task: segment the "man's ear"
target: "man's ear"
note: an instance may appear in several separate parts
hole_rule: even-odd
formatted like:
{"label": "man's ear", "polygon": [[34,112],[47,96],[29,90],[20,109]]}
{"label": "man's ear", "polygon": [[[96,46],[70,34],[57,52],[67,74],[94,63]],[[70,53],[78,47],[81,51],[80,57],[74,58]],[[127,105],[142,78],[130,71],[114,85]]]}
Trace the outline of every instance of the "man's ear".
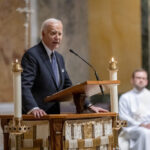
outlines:
{"label": "man's ear", "polygon": [[42,31],[42,38],[45,34],[44,31]]}
{"label": "man's ear", "polygon": [[148,78],[147,80],[146,87],[148,84]]}

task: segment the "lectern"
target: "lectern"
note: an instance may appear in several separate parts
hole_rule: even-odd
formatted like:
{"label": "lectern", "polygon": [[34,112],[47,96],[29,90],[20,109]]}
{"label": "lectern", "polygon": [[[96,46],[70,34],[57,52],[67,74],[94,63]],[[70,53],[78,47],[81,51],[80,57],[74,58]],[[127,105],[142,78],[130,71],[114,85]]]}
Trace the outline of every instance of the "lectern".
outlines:
{"label": "lectern", "polygon": [[[39,121],[47,120],[49,123],[50,133],[49,144],[48,149],[55,150],[72,150],[70,149],[77,150],[75,149],[82,150],[89,150],[104,149],[111,150],[117,146],[117,132],[125,123],[118,121],[118,114],[114,112],[104,113],[92,113],[82,114],[83,110],[84,101],[86,96],[91,96],[100,92],[99,84],[103,87],[104,92],[109,91],[110,87],[117,84],[117,85],[121,82],[117,81],[87,81],[76,85],[61,91],[53,95],[45,97],[45,102],[58,101],[60,102],[67,101],[72,97],[76,106],[76,110],[77,114],[66,114],[48,115],[43,117],[39,119],[35,119],[33,116],[27,115],[23,115],[23,121],[34,121],[41,120]],[[7,125],[13,116],[0,115],[1,123],[4,129],[5,125]],[[5,150],[8,149],[8,133],[4,133],[4,138]]]}
{"label": "lectern", "polygon": [[85,99],[87,96],[91,96],[95,94],[100,93],[101,91],[99,86],[101,85],[104,91],[108,91],[111,86],[115,85],[120,83],[121,82],[117,80],[115,81],[86,81],[77,85],[70,87],[55,94],[50,96],[47,96],[45,99],[46,102],[54,101],[58,101],[61,102],[70,100],[71,96],[73,98],[76,108],[76,112],[78,113],[82,113],[84,109],[84,103]]}

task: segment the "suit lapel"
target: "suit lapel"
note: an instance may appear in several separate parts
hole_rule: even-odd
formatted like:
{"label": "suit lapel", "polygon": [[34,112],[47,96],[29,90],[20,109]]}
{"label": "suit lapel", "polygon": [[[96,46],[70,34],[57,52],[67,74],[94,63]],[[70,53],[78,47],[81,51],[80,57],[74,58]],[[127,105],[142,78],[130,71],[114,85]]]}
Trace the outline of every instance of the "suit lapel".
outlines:
{"label": "suit lapel", "polygon": [[48,70],[50,74],[51,75],[55,85],[57,88],[56,80],[55,82],[55,77],[53,71],[50,61],[49,56],[48,56],[46,51],[42,43],[40,43],[41,49],[42,50],[41,55],[42,58],[44,63]]}

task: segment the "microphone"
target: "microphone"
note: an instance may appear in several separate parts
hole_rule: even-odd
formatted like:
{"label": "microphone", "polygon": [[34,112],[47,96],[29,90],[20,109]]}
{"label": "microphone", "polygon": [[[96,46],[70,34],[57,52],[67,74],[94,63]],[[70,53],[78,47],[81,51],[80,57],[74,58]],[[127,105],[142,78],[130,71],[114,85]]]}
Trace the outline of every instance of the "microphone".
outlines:
{"label": "microphone", "polygon": [[[93,69],[95,76],[97,81],[101,80],[100,79],[94,67],[90,64],[84,59],[75,52],[74,50],[70,49],[69,50],[70,52],[77,56],[87,64]],[[99,85],[102,95],[104,95],[104,93],[103,89],[101,85]]]}

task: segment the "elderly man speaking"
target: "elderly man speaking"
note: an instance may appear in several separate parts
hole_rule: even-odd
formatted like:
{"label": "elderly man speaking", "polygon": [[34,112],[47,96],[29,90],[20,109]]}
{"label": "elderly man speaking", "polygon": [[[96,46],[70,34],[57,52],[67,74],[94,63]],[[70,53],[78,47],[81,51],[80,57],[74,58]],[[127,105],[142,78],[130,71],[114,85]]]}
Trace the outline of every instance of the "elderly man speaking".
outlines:
{"label": "elderly man speaking", "polygon": [[[65,63],[62,55],[58,52],[56,50],[59,46],[62,40],[63,34],[63,25],[61,21],[57,19],[51,18],[44,21],[41,28],[41,33],[42,37],[41,42],[28,50],[27,51],[24,55],[22,59],[22,63],[21,63],[23,68],[22,77],[22,103],[23,113],[31,114],[38,118],[39,118],[47,114],[56,114],[60,113],[60,109],[59,102],[53,102],[45,103],[44,100],[45,97],[53,94],[68,87],[72,86],[72,83],[69,77],[65,67]],[[87,101],[85,105],[95,112],[107,112],[107,110],[91,105],[89,105]]]}

